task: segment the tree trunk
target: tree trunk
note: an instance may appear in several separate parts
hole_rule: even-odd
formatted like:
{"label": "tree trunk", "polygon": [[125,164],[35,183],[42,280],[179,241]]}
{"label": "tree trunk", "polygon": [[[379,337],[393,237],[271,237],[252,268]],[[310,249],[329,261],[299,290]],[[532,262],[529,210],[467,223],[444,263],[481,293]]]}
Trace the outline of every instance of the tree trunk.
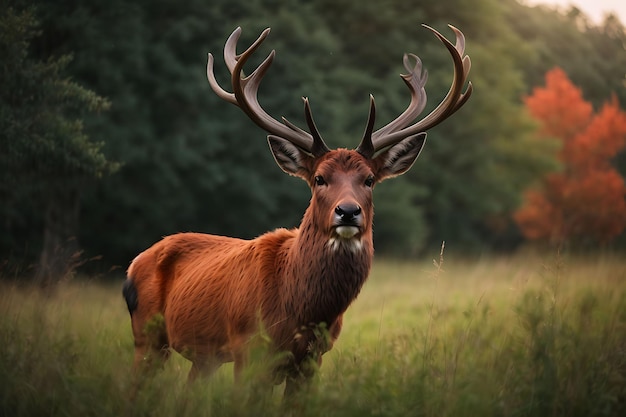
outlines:
{"label": "tree trunk", "polygon": [[46,292],[53,292],[58,283],[69,275],[77,265],[80,254],[78,242],[76,238],[78,226],[79,206],[79,193],[75,187],[68,186],[68,188],[60,190],[50,196],[45,209],[43,246],[36,272],[35,279],[40,288]]}

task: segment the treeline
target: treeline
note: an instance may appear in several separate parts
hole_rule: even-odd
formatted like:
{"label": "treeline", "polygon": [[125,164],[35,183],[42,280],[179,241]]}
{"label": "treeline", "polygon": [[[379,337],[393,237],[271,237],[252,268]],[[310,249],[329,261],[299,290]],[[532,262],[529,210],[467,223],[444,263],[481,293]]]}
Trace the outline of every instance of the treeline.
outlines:
{"label": "treeline", "polygon": [[[226,37],[239,25],[244,29],[240,45],[248,45],[267,26],[273,31],[258,53],[255,64],[274,48],[278,55],[260,90],[260,101],[271,114],[303,124],[301,96],[309,96],[320,129],[330,147],[356,147],[364,129],[370,92],[376,96],[380,126],[399,115],[408,104],[409,94],[397,74],[403,72],[402,53],[418,54],[429,72],[427,112],[443,98],[452,79],[452,66],[444,46],[419,24],[426,23],[453,39],[446,25],[451,23],[465,33],[475,92],[470,102],[450,120],[432,130],[421,158],[407,175],[376,187],[375,239],[378,252],[412,256],[446,241],[448,246],[460,250],[509,250],[523,240],[510,215],[520,204],[524,190],[543,174],[559,166],[553,144],[535,139],[537,127],[521,101],[553,66],[561,67],[595,107],[616,94],[620,103],[626,103],[624,80],[626,34],[620,21],[611,15],[600,25],[593,25],[576,8],[565,14],[542,7],[526,7],[513,0],[451,0],[431,2],[336,0],[233,0],[145,1],[108,0],[43,2],[3,0],[0,33],[3,60],[0,117],[2,124],[0,257],[5,267],[36,263],[64,247],[83,251],[76,264],[97,256],[103,260],[97,265],[125,267],[133,256],[164,235],[181,231],[198,231],[250,238],[276,226],[296,227],[310,197],[306,185],[280,172],[268,150],[264,132],[251,123],[239,109],[220,100],[209,88],[205,73],[207,51],[215,54],[218,79],[227,86],[221,54]],[[30,123],[42,106],[37,97],[56,88],[57,99],[44,100],[47,117],[34,135]],[[51,79],[22,69],[38,67],[55,64]],[[626,156],[616,157],[622,174],[626,173]],[[59,116],[68,123],[45,123]],[[50,135],[46,126],[57,126]]]}

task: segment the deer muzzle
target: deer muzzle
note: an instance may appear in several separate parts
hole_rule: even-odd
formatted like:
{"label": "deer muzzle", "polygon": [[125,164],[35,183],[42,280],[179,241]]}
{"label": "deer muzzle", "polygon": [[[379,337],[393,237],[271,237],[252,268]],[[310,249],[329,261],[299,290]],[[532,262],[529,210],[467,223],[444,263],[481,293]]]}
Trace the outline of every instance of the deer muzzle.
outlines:
{"label": "deer muzzle", "polygon": [[333,223],[335,232],[340,238],[347,239],[351,239],[360,232],[363,224],[363,216],[361,207],[359,205],[352,203],[347,203],[343,204],[339,204],[335,209],[334,214],[334,221]]}

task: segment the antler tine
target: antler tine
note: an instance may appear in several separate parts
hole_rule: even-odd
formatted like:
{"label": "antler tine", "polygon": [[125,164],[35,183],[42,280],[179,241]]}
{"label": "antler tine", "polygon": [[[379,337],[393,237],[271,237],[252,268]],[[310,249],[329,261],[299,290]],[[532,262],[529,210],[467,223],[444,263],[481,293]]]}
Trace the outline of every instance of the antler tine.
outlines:
{"label": "antler tine", "polygon": [[241,54],[237,54],[236,47],[241,35],[242,31],[241,27],[237,27],[230,35],[225,44],[223,54],[224,60],[230,73],[233,74],[238,60],[248,52],[253,53],[266,38],[270,32],[270,28],[266,28],[246,51]]}
{"label": "antler tine", "polygon": [[305,115],[306,121],[310,131],[313,138],[313,144],[311,150],[312,154],[317,157],[322,155],[330,150],[324,142],[319,132],[313,119],[312,113],[309,102],[308,98],[303,98],[305,110]]}
{"label": "antler tine", "polygon": [[[426,80],[426,73],[420,76],[421,67],[420,63],[403,78],[411,90],[412,98],[410,105],[404,113],[386,126],[373,133],[372,140],[374,152],[396,143],[403,139],[425,131],[440,123],[459,109],[469,98],[473,90],[471,82],[467,86],[466,91],[462,92],[471,67],[471,61],[468,55],[464,55],[465,38],[462,32],[453,26],[449,25],[455,34],[456,40],[454,45],[436,30],[426,25],[421,25],[433,32],[446,47],[450,53],[454,64],[454,74],[451,86],[445,98],[434,110],[421,120],[410,126],[405,126],[425,108],[426,94],[424,88]],[[407,67],[405,57],[405,67]]]}
{"label": "antler tine", "polygon": [[[423,111],[426,105],[427,99],[425,88],[428,76],[428,72],[422,69],[422,63],[420,58],[413,54],[404,54],[403,59],[404,66],[409,73],[400,75],[403,80],[410,90],[411,94],[411,101],[408,107],[400,116],[390,123],[374,132],[373,139],[380,137],[403,128],[411,122]],[[411,68],[409,57],[415,59],[415,65]]]}
{"label": "antler tine", "polygon": [[461,107],[456,105],[460,103],[464,104],[467,100],[473,89],[470,82],[465,93],[470,92],[466,98],[462,97],[466,94],[461,92],[471,68],[471,61],[468,55],[464,55],[465,39],[463,33],[452,25],[447,25],[455,32],[456,38],[456,44],[454,45],[436,30],[426,25],[422,25],[426,28],[432,31],[442,42],[448,49],[454,61],[454,73],[452,85],[443,101],[432,112],[419,122],[412,126],[411,129],[418,129],[426,130],[435,126],[444,120]]}
{"label": "antler tine", "polygon": [[241,54],[236,54],[236,46],[241,34],[241,28],[237,27],[229,37],[224,48],[224,59],[231,75],[231,82],[234,93],[229,93],[219,86],[213,73],[213,55],[209,54],[207,69],[207,77],[212,88],[219,97],[241,108],[253,122],[268,132],[283,138],[306,151],[318,156],[328,151],[328,147],[324,143],[313,122],[310,108],[305,101],[305,113],[311,134],[290,123],[284,118],[282,123],[270,116],[259,104],[257,95],[260,84],[275,56],[276,51],[272,50],[262,63],[247,77],[243,77],[243,67],[249,58],[263,42],[270,32],[269,28],[265,29],[253,44]]}
{"label": "antler tine", "polygon": [[[223,52],[224,60],[232,77],[236,64],[240,57],[236,52],[236,45],[240,37],[242,31],[241,27],[237,27],[231,34],[227,40]],[[214,57],[210,52],[208,55],[207,76],[210,85],[216,94],[221,98],[229,102],[238,106],[238,104],[234,94],[226,91],[219,85],[214,74]],[[261,34],[257,40],[249,49],[261,43],[269,33],[269,27]]]}
{"label": "antler tine", "polygon": [[372,142],[372,134],[375,121],[375,117],[376,109],[374,97],[370,93],[370,107],[368,119],[365,132],[364,133],[363,138],[356,150],[358,152],[367,158],[371,158],[375,153],[376,151]]}
{"label": "antler tine", "polygon": [[207,78],[212,89],[220,98],[233,104],[238,105],[233,93],[230,93],[221,88],[216,79],[214,73],[214,56],[210,53],[208,54],[207,73]]}
{"label": "antler tine", "polygon": [[[424,87],[426,83],[428,75],[427,71],[422,71],[422,63],[419,57],[413,54],[404,54],[403,59],[403,63],[408,73],[399,75],[408,87],[411,93],[411,100],[409,105],[405,111],[397,118],[383,127],[372,133],[374,124],[375,110],[374,98],[370,94],[370,113],[366,130],[360,145],[359,145],[356,150],[367,157],[372,157],[376,151],[372,143],[382,137],[405,127],[417,117],[423,110],[426,104],[426,93]],[[415,59],[415,64],[411,67],[409,57]]]}

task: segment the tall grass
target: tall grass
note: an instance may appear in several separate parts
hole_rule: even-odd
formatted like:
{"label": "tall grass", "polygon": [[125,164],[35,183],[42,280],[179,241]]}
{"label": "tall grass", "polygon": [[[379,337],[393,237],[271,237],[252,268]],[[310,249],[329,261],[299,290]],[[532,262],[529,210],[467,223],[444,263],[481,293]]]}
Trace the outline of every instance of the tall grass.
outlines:
{"label": "tall grass", "polygon": [[185,379],[190,364],[176,354],[132,401],[130,368],[133,347],[128,316],[118,286],[76,281],[64,285],[52,298],[44,298],[31,288],[5,284],[0,289],[0,416],[123,416],[199,416],[292,415],[315,416],[626,416],[626,260],[603,255],[585,260],[555,256],[544,259],[532,256],[465,261],[451,256],[431,262],[399,262],[376,260],[372,274],[360,297],[346,313],[343,332],[333,350],[326,355],[313,387],[296,401],[297,411],[281,404],[278,388],[272,396],[256,396],[250,387],[235,387],[231,378],[232,366],[225,366],[212,378],[187,386]]}

